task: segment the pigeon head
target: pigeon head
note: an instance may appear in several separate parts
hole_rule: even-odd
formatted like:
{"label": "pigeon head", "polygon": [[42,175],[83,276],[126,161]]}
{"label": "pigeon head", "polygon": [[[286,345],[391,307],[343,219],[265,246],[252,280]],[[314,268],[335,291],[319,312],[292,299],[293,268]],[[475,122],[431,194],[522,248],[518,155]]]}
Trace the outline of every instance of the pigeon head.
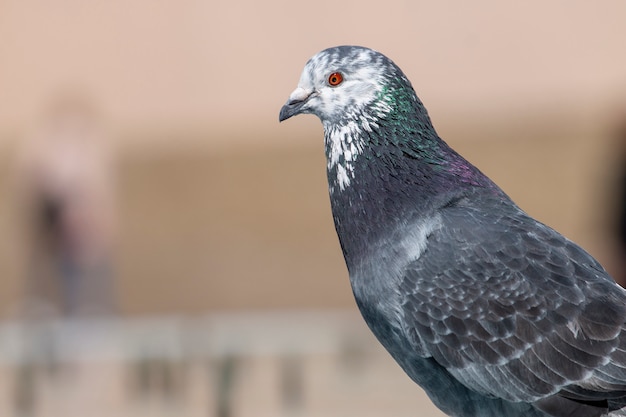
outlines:
{"label": "pigeon head", "polygon": [[381,99],[388,79],[400,70],[386,57],[368,48],[352,46],[339,46],[322,51],[311,58],[307,63],[303,71],[297,87],[281,110],[279,120],[283,121],[297,114],[313,114],[319,117],[324,124],[348,122],[362,115],[381,117],[388,110],[388,103]]}
{"label": "pigeon head", "polygon": [[[398,66],[384,55],[368,48],[356,46],[340,46],[323,50],[311,58],[306,64],[297,86],[280,112],[279,120],[283,121],[297,114],[313,114],[319,117],[324,127],[325,140],[330,192],[344,191],[368,175],[372,165],[381,162],[394,171],[405,169],[414,176],[426,167],[405,166],[420,161],[440,166],[454,154],[437,136],[426,110],[418,98],[410,82]],[[433,175],[425,172],[422,178]]]}

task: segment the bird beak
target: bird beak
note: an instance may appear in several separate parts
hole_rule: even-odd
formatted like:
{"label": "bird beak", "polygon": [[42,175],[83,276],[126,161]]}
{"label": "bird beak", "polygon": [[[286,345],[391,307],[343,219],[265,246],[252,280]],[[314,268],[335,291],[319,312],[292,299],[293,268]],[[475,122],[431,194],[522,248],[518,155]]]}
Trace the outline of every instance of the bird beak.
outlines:
{"label": "bird beak", "polygon": [[307,90],[301,87],[297,87],[291,94],[288,100],[285,105],[281,108],[279,116],[279,123],[293,116],[301,113],[302,107],[306,104],[308,100],[312,95],[313,92],[311,90]]}

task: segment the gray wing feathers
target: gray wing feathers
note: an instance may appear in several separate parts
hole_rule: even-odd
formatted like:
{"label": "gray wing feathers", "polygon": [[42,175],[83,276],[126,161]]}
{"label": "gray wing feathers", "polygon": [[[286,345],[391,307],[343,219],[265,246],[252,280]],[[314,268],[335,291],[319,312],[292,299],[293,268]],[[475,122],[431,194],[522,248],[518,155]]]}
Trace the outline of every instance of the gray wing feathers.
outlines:
{"label": "gray wing feathers", "polygon": [[512,401],[535,401],[563,391],[572,398],[587,400],[606,398],[605,391],[622,391],[626,389],[626,342],[619,340],[626,316],[623,289],[617,286],[593,258],[577,246],[554,231],[529,217],[514,206],[504,207],[500,216],[484,216],[482,211],[464,207],[453,207],[442,210],[443,227],[430,235],[426,251],[406,268],[400,291],[407,335],[415,346],[429,354],[465,385],[486,395],[500,397]]}

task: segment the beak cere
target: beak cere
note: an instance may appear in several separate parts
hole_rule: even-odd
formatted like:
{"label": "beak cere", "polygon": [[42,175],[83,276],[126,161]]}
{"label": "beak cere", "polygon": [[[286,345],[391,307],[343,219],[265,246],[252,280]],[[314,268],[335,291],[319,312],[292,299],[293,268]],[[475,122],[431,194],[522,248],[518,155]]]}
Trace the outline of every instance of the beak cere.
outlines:
{"label": "beak cere", "polygon": [[305,105],[312,94],[312,91],[303,89],[305,88],[298,87],[293,91],[288,100],[286,104],[281,108],[279,116],[279,123],[293,116],[301,113],[301,109]]}

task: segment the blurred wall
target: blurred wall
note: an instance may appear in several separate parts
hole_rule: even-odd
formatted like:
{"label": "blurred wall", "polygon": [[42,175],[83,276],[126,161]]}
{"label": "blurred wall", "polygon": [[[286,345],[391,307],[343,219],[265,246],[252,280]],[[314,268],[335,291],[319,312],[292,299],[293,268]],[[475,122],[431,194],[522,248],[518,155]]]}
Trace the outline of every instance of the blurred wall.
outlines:
{"label": "blurred wall", "polygon": [[353,307],[352,297],[329,211],[319,122],[308,116],[278,125],[277,111],[295,86],[306,59],[325,46],[349,43],[366,45],[386,53],[403,68],[426,105],[440,134],[497,182],[526,210],[585,246],[610,268],[616,263],[612,240],[614,168],[619,164],[610,130],[621,114],[615,109],[626,95],[626,25],[626,3],[615,0],[601,3],[559,1],[514,3],[483,0],[471,3],[391,1],[381,7],[379,2],[213,2],[117,1],[94,4],[73,0],[43,3],[0,0],[0,197],[0,230],[5,238],[0,243],[0,314],[10,315],[21,296],[25,260],[14,185],[15,155],[30,128],[37,123],[49,102],[67,89],[79,89],[94,98],[103,113],[116,161],[117,240],[115,254],[115,288],[122,312],[131,314],[180,312],[191,313],[214,309]]}

